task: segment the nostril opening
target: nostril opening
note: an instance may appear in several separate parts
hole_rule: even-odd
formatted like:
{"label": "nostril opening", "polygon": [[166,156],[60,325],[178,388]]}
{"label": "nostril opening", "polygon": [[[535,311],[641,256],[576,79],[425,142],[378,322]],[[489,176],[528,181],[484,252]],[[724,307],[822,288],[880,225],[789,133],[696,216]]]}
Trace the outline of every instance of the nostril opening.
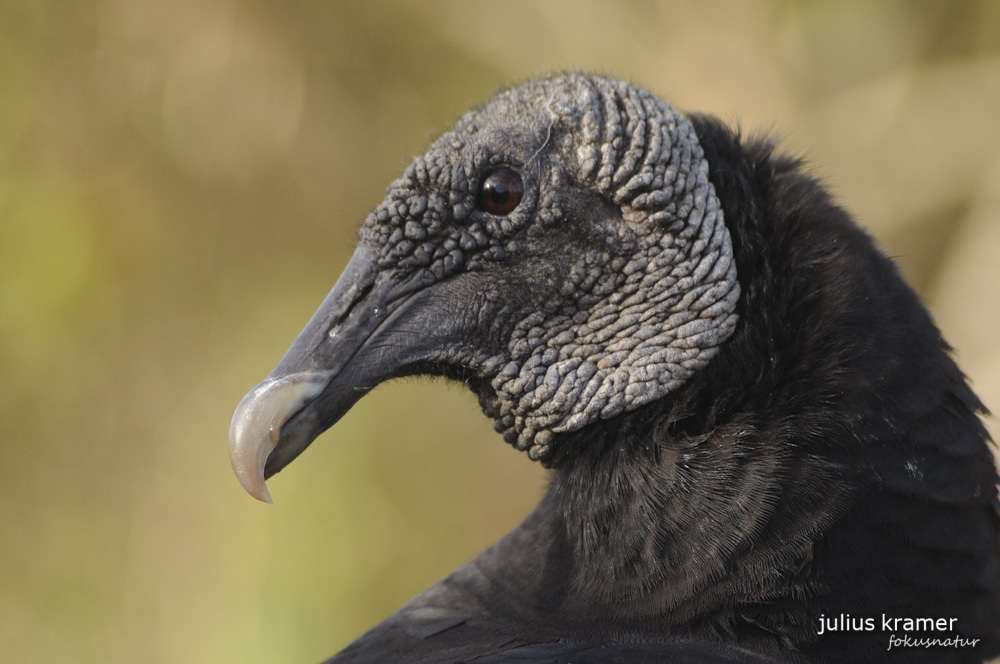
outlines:
{"label": "nostril opening", "polygon": [[343,297],[330,312],[327,334],[331,337],[335,336],[344,322],[351,314],[355,307],[369,295],[374,287],[378,271],[376,266],[371,261],[363,259],[356,255],[348,266],[348,271],[353,266],[350,285]]}

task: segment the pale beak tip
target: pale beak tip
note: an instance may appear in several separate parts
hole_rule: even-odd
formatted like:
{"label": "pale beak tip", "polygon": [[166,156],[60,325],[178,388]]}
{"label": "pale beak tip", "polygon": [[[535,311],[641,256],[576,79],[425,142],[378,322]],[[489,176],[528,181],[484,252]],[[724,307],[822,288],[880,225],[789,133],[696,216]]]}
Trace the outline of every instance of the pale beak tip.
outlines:
{"label": "pale beak tip", "polygon": [[279,379],[269,379],[254,388],[239,404],[233,417],[229,433],[229,454],[232,467],[241,485],[251,496],[265,503],[273,503],[265,482],[265,467],[267,459],[277,445],[281,428],[290,417],[321,392],[328,380],[326,376],[315,374],[298,374]]}
{"label": "pale beak tip", "polygon": [[238,468],[236,462],[231,458],[231,462],[237,478],[241,485],[248,494],[264,503],[273,504],[273,500],[270,494],[263,477],[263,468],[258,472],[253,472],[247,473],[244,469]]}

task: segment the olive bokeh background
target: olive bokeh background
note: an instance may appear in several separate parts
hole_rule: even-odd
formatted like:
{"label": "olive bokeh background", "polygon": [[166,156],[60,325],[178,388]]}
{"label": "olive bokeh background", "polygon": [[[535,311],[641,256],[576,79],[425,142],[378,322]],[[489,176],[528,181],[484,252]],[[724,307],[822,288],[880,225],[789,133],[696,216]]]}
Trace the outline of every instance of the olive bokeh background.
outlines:
{"label": "olive bokeh background", "polygon": [[244,393],[267,374],[326,294],[352,252],[358,225],[410,159],[466,110],[506,84],[551,71],[584,69],[629,78],[685,109],[712,112],[748,131],[775,132],[785,150],[808,156],[812,168],[898,263],[929,306],[984,401],[1000,406],[1000,2],[980,1],[683,2],[512,1],[342,2],[255,0],[4,0],[0,8],[0,642],[5,661],[109,663],[319,661],[503,534],[524,516],[544,491],[545,472],[501,441],[464,388],[425,379],[402,381],[377,389],[270,484],[275,506],[260,505],[242,492],[229,467],[226,445],[230,415]]}

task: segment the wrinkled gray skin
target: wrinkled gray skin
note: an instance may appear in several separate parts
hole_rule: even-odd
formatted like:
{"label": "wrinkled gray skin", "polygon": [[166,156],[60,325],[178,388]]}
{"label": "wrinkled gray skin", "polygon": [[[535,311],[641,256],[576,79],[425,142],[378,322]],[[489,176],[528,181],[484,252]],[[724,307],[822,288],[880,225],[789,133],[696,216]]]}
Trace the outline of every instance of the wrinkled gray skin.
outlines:
{"label": "wrinkled gray skin", "polygon": [[[386,198],[364,222],[357,252],[332,293],[271,376],[246,397],[234,417],[230,448],[233,464],[245,488],[267,500],[263,479],[280,469],[378,382],[411,373],[437,373],[465,380],[479,393],[481,405],[505,439],[537,460],[548,460],[560,435],[657,400],[678,387],[710,359],[736,326],[735,307],[739,294],[730,240],[702,152],[690,123],[665,102],[629,84],[573,74],[530,83],[505,92],[463,118],[389,187]],[[508,215],[498,217],[476,207],[480,185],[492,168],[510,166],[524,178],[524,199]]]}
{"label": "wrinkled gray skin", "polygon": [[[685,381],[733,331],[738,293],[729,237],[699,144],[689,123],[668,105],[644,91],[619,83],[573,76],[533,83],[501,95],[482,109],[468,114],[411,166],[364,225],[361,243],[376,248],[380,270],[425,270],[437,282],[463,271],[489,271],[490,263],[542,258],[530,273],[541,276],[539,307],[522,313],[499,354],[472,350],[466,366],[490,382],[493,392],[483,399],[483,406],[505,438],[537,460],[547,457],[554,434],[578,430],[598,418],[606,419],[664,396]],[[511,165],[525,176],[527,199],[507,217],[497,218],[475,209],[477,189],[485,171],[495,165]],[[593,238],[591,245],[552,260],[545,236],[557,226]],[[585,205],[606,210],[598,225],[574,213]],[[482,325],[489,312],[477,312]]]}

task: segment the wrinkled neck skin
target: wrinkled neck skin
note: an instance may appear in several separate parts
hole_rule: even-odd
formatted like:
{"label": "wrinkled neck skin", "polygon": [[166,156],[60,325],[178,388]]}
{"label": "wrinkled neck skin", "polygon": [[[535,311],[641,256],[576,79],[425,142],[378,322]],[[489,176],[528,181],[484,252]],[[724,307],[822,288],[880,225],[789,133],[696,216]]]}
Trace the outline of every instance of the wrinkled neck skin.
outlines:
{"label": "wrinkled neck skin", "polygon": [[[552,471],[550,487],[541,504],[518,529],[470,565],[476,570],[475,593],[484,606],[501,606],[500,615],[519,615],[549,638],[572,632],[574,624],[591,631],[600,624],[611,636],[632,633],[638,637],[723,638],[808,642],[816,637],[813,624],[795,626],[791,634],[783,624],[783,611],[802,610],[802,600],[827,591],[809,572],[821,534],[846,512],[854,497],[835,480],[846,473],[844,466],[824,456],[789,452],[803,434],[784,422],[761,422],[754,412],[769,412],[741,398],[762,373],[779,338],[750,332],[761,321],[744,306],[731,348],[724,346],[710,364],[675,393],[619,417],[596,421],[585,429],[556,436],[553,456],[544,462]],[[741,366],[747,344],[756,344],[760,366]],[[740,286],[752,298],[761,288],[749,280]],[[787,598],[787,604],[759,605],[761,598]],[[769,379],[778,384],[783,378],[773,374]],[[491,580],[484,587],[480,575]],[[779,314],[773,321],[786,324]]]}
{"label": "wrinkled neck skin", "polygon": [[[452,602],[534,626],[539,636],[558,638],[604,630],[609,640],[675,637],[734,641],[778,652],[788,647],[832,662],[860,644],[880,662],[883,634],[818,633],[820,615],[957,617],[962,635],[985,637],[977,651],[955,657],[978,657],[994,652],[997,604],[995,473],[977,413],[982,407],[944,351],[946,346],[914,295],[872,244],[792,161],[772,160],[767,143],[740,147],[738,139],[719,130],[720,144],[712,145],[713,122],[695,119],[716,169],[713,175],[732,235],[742,294],[737,329],[712,360],[675,393],[633,411],[556,437],[547,464],[553,473],[545,499],[519,528],[438,587]],[[936,544],[943,521],[952,522],[966,550]],[[941,654],[909,651],[910,662]],[[817,216],[828,219],[823,224],[799,223]],[[794,201],[799,215],[782,207]]]}

